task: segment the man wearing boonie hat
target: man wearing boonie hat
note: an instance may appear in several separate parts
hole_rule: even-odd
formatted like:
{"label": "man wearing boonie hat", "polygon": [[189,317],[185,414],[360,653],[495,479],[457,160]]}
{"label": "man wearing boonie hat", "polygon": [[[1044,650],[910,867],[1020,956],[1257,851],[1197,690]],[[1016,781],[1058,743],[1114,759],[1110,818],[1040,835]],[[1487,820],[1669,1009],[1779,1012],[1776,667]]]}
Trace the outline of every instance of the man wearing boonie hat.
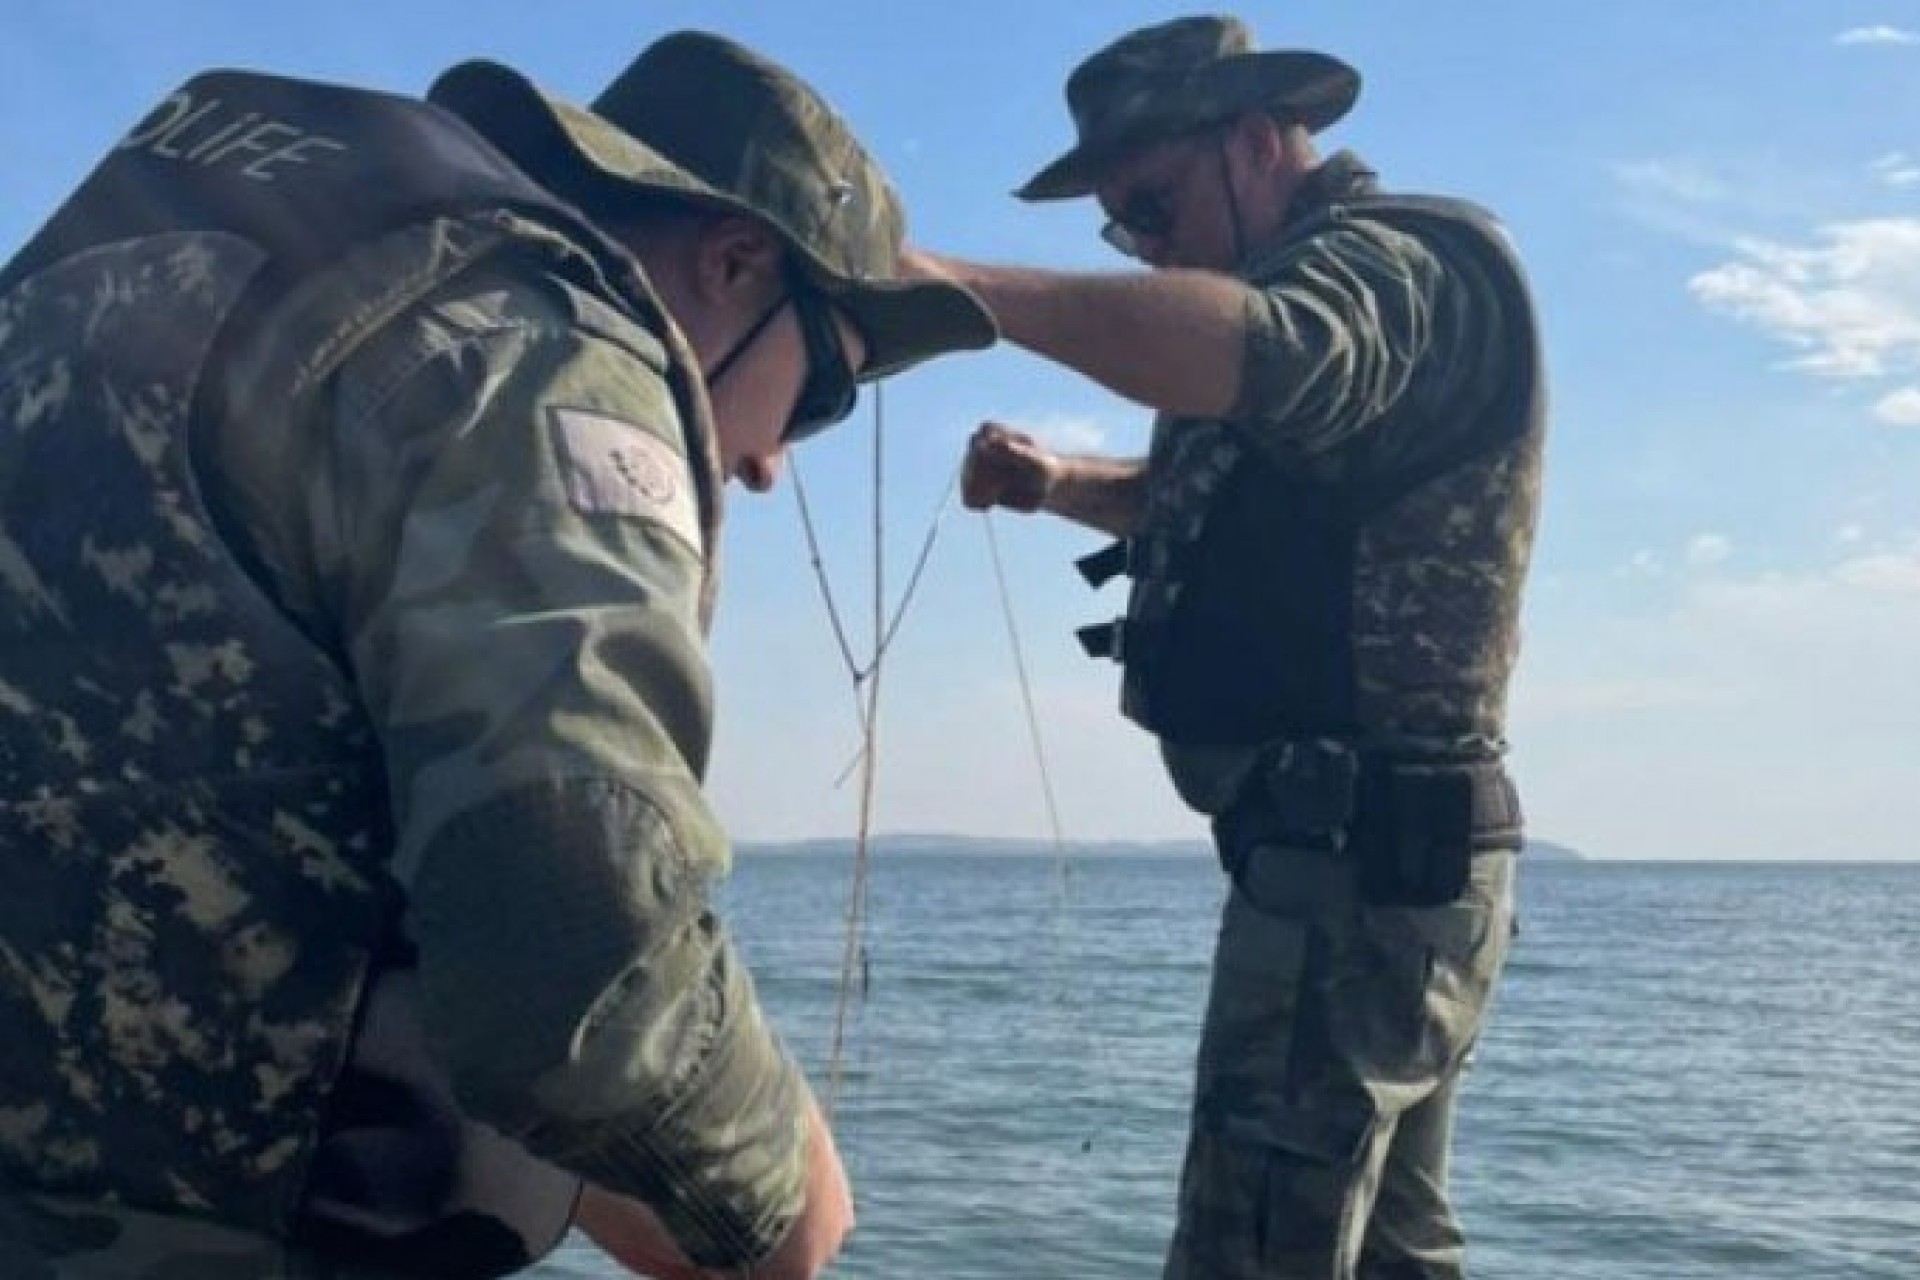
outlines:
{"label": "man wearing boonie hat", "polygon": [[1464,1251],[1446,1180],[1455,1095],[1512,934],[1514,860],[1523,838],[1517,798],[1502,766],[1505,701],[1539,496],[1545,388],[1528,287],[1505,237],[1487,214],[1459,200],[1386,195],[1354,154],[1317,155],[1312,140],[1354,105],[1359,75],[1325,53],[1255,49],[1245,24],[1228,17],[1189,17],[1130,32],[1081,63],[1066,84],[1078,141],[1018,191],[1028,201],[1096,197],[1110,243],[1156,270],[1108,275],[990,266],[910,250],[909,270],[973,288],[1011,339],[1159,412],[1145,459],[1063,457],[1002,423],[983,424],[970,444],[962,490],[970,507],[1050,512],[1124,540],[1081,564],[1090,581],[1132,576],[1126,617],[1081,631],[1088,652],[1122,663],[1124,712],[1156,735],[1179,795],[1209,819],[1231,885],[1216,948],[1168,1277],[1432,1278],[1461,1276]]}
{"label": "man wearing boonie hat", "polygon": [[786,447],[848,414],[859,383],[996,336],[982,305],[954,285],[898,279],[900,201],[844,123],[794,75],[726,39],[684,32],[651,45],[588,109],[567,105],[492,63],[455,67],[421,100],[234,71],[199,75],[153,108],[0,275],[0,904],[0,1275],[45,1280],[486,1277],[526,1268],[577,1223],[647,1274],[812,1277],[853,1225],[845,1175],[809,1086],[770,1028],[709,894],[729,847],[701,793],[713,712],[705,648],[724,480],[770,488]]}

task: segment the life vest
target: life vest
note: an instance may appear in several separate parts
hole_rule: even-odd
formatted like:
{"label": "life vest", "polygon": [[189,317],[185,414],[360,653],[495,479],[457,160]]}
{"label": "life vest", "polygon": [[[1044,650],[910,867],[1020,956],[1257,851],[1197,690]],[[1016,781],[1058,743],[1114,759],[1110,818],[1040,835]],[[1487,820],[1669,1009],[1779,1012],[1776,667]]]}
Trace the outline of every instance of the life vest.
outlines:
{"label": "life vest", "polygon": [[1512,316],[1524,318],[1524,347],[1513,352],[1511,380],[1498,401],[1466,433],[1434,434],[1441,444],[1393,459],[1385,465],[1285,469],[1246,442],[1231,423],[1182,420],[1157,443],[1151,468],[1178,477],[1140,535],[1082,560],[1080,569],[1095,586],[1124,571],[1134,578],[1126,617],[1079,632],[1088,654],[1124,664],[1123,710],[1165,741],[1189,745],[1250,746],[1280,740],[1356,740],[1356,657],[1350,624],[1355,552],[1369,523],[1415,488],[1523,437],[1543,433],[1545,413],[1532,308],[1517,259],[1490,218],[1465,202],[1434,197],[1359,195],[1344,198],[1295,234],[1344,218],[1379,219],[1417,234],[1441,223],[1454,240],[1480,245],[1483,264],[1507,295]]}
{"label": "life vest", "polygon": [[[198,436],[233,404],[227,354],[304,283],[364,246],[410,235],[422,246],[399,274],[335,290],[329,313],[304,317],[321,342],[272,364],[280,384],[245,388],[248,403],[293,406],[385,321],[508,239],[513,218],[556,232],[613,276],[638,268],[456,116],[409,98],[224,71],[196,78],[161,103],[124,138],[0,275],[0,885],[0,1169],[0,1183],[22,1191],[201,1217],[274,1237],[320,1238],[331,1250],[440,1275],[500,1275],[524,1266],[559,1240],[571,1211],[572,1181],[469,1127],[437,1088],[428,1054],[412,1041],[398,985],[388,990],[401,894],[385,870],[393,843],[379,745],[342,661],[277,607],[230,545],[195,476]],[[383,1150],[377,1129],[416,1121],[421,1141]],[[355,1125],[370,1140],[354,1170]],[[315,1170],[331,1170],[331,1185],[314,1195]],[[340,1090],[355,1061],[363,1088]]]}

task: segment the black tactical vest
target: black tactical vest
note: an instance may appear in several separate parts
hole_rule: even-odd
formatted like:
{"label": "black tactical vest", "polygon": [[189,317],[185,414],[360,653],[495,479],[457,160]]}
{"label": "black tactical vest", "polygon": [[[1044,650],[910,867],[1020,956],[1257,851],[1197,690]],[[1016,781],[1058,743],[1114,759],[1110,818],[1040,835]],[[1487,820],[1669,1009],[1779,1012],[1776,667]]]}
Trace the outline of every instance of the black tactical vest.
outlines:
{"label": "black tactical vest", "polygon": [[[231,550],[195,476],[196,435],[225,408],[223,353],[294,288],[353,248],[411,227],[444,224],[450,234],[506,213],[559,230],[574,244],[602,244],[592,230],[453,115],[408,99],[247,74],[214,73],[192,80],[141,121],[0,275],[0,885],[0,1113],[0,1182],[20,1189],[203,1217],[280,1237],[300,1232],[315,1161],[336,1095],[378,952],[392,946],[399,894],[384,870],[392,842],[378,745],[342,663],[289,622]],[[427,254],[406,279],[370,282],[332,349],[289,353],[287,398],[321,380],[379,323],[471,261],[451,254]],[[529,1262],[518,1243],[484,1243],[459,1274],[498,1274]],[[436,1196],[462,1193],[451,1165],[412,1190],[430,1218]],[[376,1157],[367,1174],[400,1175]]]}
{"label": "black tactical vest", "polygon": [[1224,423],[1181,423],[1152,462],[1179,475],[1175,518],[1159,520],[1140,537],[1083,561],[1082,569],[1096,585],[1123,569],[1135,577],[1126,619],[1081,630],[1088,653],[1124,663],[1123,710],[1166,741],[1187,745],[1248,746],[1285,739],[1354,740],[1358,735],[1350,601],[1356,549],[1370,520],[1422,484],[1544,428],[1544,402],[1531,304],[1516,257],[1491,218],[1465,202],[1431,197],[1366,195],[1345,197],[1295,234],[1311,234],[1317,223],[1349,217],[1379,219],[1417,234],[1425,223],[1466,231],[1524,327],[1525,349],[1512,352],[1512,381],[1472,430],[1379,467],[1354,466],[1332,477],[1283,470]]}

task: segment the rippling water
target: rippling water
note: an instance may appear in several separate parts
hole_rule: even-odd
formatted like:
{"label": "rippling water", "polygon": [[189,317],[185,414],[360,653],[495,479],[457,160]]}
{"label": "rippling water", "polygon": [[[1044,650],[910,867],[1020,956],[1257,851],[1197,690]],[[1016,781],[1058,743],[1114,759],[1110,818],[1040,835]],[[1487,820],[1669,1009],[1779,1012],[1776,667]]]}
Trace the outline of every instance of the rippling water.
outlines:
{"label": "rippling water", "polygon": [[[1599,864],[1531,861],[1522,868],[1522,933],[1464,1098],[1454,1174],[1474,1276],[1496,1280],[1691,1280],[1696,1277],[1810,1280],[1915,1280],[1920,1264],[1920,866]],[[835,1276],[865,1280],[1128,1279],[1157,1276],[1183,1140],[1189,1074],[1221,884],[1202,858],[1053,859],[919,856],[877,861],[870,878],[866,997],[852,1006],[836,1115],[860,1210],[860,1229]],[[824,1093],[851,865],[844,858],[758,856],[741,861],[726,905],[775,1018]],[[531,1274],[545,1280],[581,1280],[619,1274],[587,1246],[575,1243]]]}

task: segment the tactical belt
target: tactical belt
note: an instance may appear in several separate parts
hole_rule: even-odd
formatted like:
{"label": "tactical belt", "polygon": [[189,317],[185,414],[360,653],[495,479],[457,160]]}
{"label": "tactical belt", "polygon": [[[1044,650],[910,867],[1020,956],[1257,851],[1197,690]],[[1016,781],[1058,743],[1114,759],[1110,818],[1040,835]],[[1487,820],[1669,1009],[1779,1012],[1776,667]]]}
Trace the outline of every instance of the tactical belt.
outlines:
{"label": "tactical belt", "polygon": [[1265,746],[1235,799],[1213,820],[1214,836],[1224,867],[1237,880],[1251,851],[1260,847],[1339,853],[1356,861],[1363,898],[1378,905],[1437,905],[1455,901],[1465,888],[1472,856],[1521,848],[1524,824],[1516,791],[1499,758],[1487,756],[1450,760],[1363,751],[1335,738],[1280,739]]}

